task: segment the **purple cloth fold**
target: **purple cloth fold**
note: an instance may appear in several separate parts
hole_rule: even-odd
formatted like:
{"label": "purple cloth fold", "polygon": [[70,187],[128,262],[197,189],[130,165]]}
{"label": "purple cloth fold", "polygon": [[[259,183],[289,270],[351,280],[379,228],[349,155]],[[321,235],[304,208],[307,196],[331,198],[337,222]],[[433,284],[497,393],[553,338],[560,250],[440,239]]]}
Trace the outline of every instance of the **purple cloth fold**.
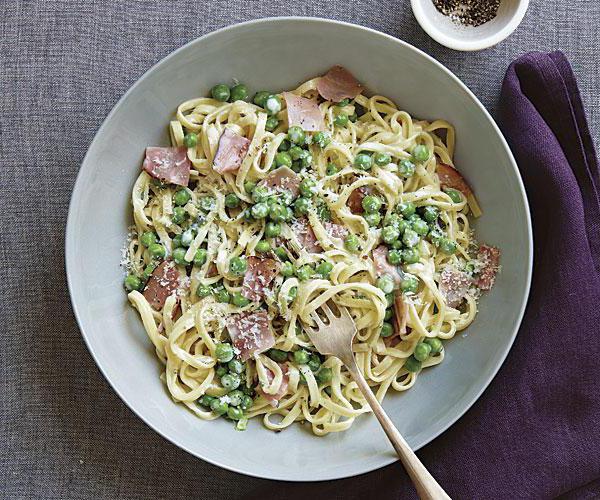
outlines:
{"label": "purple cloth fold", "polygon": [[[508,68],[502,90],[499,115],[502,128],[518,163],[528,193],[534,229],[534,274],[529,304],[517,339],[503,367],[481,398],[465,416],[445,433],[417,454],[454,499],[492,499],[587,498],[600,497],[600,231],[599,175],[597,162],[574,75],[564,55],[556,53],[529,53],[519,58]],[[298,485],[282,484],[278,489],[281,498],[417,498],[399,463],[357,478],[326,483]],[[257,490],[251,497],[269,497],[269,491]]]}

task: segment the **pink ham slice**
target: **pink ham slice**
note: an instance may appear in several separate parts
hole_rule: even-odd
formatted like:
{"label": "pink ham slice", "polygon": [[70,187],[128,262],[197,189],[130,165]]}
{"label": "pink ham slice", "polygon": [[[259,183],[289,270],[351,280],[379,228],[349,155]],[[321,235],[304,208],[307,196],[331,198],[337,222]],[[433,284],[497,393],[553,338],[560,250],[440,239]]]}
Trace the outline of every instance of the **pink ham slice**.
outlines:
{"label": "pink ham slice", "polygon": [[320,110],[316,101],[299,96],[289,92],[284,92],[283,96],[286,102],[289,126],[298,126],[307,131],[321,131],[326,129],[324,121]]}
{"label": "pink ham slice", "polygon": [[347,228],[342,225],[336,223],[328,222],[324,222],[323,225],[325,230],[330,237],[344,239],[349,233]]}
{"label": "pink ham slice", "polygon": [[399,285],[402,280],[402,274],[398,267],[391,265],[388,261],[388,251],[387,246],[381,245],[374,249],[372,253],[377,275],[379,277],[387,274],[391,276],[396,284]]}
{"label": "pink ham slice", "polygon": [[393,309],[394,307],[394,330],[396,335],[402,335],[406,333],[407,324],[408,316],[408,307],[403,298],[402,293],[395,293]]}
{"label": "pink ham slice", "polygon": [[[283,373],[282,382],[276,394],[268,394],[263,391],[260,387],[256,391],[261,395],[273,406],[277,406],[277,402],[287,393],[289,378],[287,374],[288,370],[287,365],[285,364],[278,363]],[[266,368],[267,377],[269,384],[273,381],[274,375],[272,371]]]}
{"label": "pink ham slice", "polygon": [[451,267],[445,267],[440,274],[440,291],[445,298],[448,306],[454,308],[458,307],[464,299],[473,282],[470,276],[464,272]]}
{"label": "pink ham slice", "polygon": [[218,269],[215,263],[213,262],[211,262],[207,270],[206,277],[213,277],[218,275],[219,274]]}
{"label": "pink ham slice", "polygon": [[187,148],[183,147],[147,147],[142,168],[151,176],[162,181],[183,186],[187,186],[189,182],[191,164],[187,156]]}
{"label": "pink ham slice", "polygon": [[442,188],[452,188],[462,192],[466,196],[472,195],[472,190],[461,174],[453,167],[444,163],[438,162],[437,167],[437,172]]}
{"label": "pink ham slice", "polygon": [[306,249],[310,253],[315,253],[321,251],[321,247],[307,218],[301,218],[295,220],[290,227],[296,236],[302,248]]}
{"label": "pink ham slice", "polygon": [[247,257],[247,270],[244,276],[241,293],[244,297],[254,302],[257,302],[263,299],[271,283],[278,274],[280,265],[278,261],[270,258],[261,258],[254,256]]}
{"label": "pink ham slice", "polygon": [[482,290],[490,290],[494,285],[497,272],[499,268],[500,251],[498,248],[490,246],[484,244],[480,246],[477,255],[477,260],[481,263],[482,268],[477,278],[476,285]]}
{"label": "pink ham slice", "polygon": [[279,167],[268,174],[259,184],[260,185],[276,191],[281,191],[286,190],[291,192],[294,197],[297,197],[299,193],[300,178],[294,171],[287,167]]}
{"label": "pink ham slice", "polygon": [[230,128],[226,128],[222,134],[219,141],[217,151],[213,163],[213,169],[221,174],[228,172],[233,172],[238,170],[242,163],[248,151],[251,141],[248,139],[233,132]]}
{"label": "pink ham slice", "polygon": [[261,353],[273,347],[275,340],[271,329],[266,311],[260,311],[256,312],[246,312],[237,314],[229,317],[226,324],[231,339],[234,346],[239,352],[239,356],[241,360],[245,361],[251,358],[255,354]]}
{"label": "pink ham slice", "polygon": [[162,309],[168,297],[177,291],[179,284],[179,273],[174,264],[169,261],[163,261],[153,272],[149,279],[143,294],[146,299],[154,309],[158,310]]}
{"label": "pink ham slice", "polygon": [[362,86],[348,70],[341,66],[334,66],[323,76],[317,81],[317,91],[323,98],[334,102],[338,102],[346,98],[352,99],[359,95],[363,90]]}

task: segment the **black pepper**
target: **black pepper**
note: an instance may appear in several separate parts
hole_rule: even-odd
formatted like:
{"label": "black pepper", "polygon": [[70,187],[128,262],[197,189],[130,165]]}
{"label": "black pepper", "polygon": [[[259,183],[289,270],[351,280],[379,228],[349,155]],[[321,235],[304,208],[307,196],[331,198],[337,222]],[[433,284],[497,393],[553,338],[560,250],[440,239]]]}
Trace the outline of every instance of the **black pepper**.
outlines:
{"label": "black pepper", "polygon": [[438,11],[447,16],[456,23],[474,27],[479,26],[495,18],[500,4],[500,0],[432,0]]}

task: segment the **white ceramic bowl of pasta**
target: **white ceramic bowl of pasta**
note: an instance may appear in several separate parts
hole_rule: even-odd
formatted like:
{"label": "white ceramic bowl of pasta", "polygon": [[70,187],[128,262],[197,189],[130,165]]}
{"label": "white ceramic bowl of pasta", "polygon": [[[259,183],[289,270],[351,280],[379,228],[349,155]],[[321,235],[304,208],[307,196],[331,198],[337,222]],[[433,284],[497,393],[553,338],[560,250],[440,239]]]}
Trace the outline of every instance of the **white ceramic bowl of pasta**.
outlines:
{"label": "white ceramic bowl of pasta", "polygon": [[492,379],[508,353],[520,323],[529,290],[532,256],[531,226],[524,189],[509,148],[490,116],[469,90],[442,65],[410,45],[383,34],[362,27],[320,19],[280,18],[249,22],[211,33],[177,50],[148,71],[120,100],[99,130],[85,158],[73,192],[67,226],[66,264],[73,305],[85,342],[101,370],[118,394],[146,423],[170,441],[198,457],[240,473],[273,479],[307,481],[333,479],[364,473],[397,460],[373,416],[362,416],[348,431],[317,438],[298,424],[276,435],[264,428],[259,420],[251,422],[246,432],[236,432],[228,421],[201,421],[183,406],[174,403],[158,376],[161,369],[136,311],[130,307],[122,287],[121,252],[130,222],[130,194],[147,145],[169,145],[167,124],[179,102],[206,93],[216,83],[237,78],[248,84],[252,92],[264,88],[284,91],[338,63],[348,68],[370,90],[394,99],[398,106],[418,118],[448,118],[456,127],[457,138],[456,163],[470,181],[485,213],[476,223],[479,239],[502,248],[502,269],[494,289],[481,300],[479,315],[466,332],[448,343],[445,362],[421,374],[415,387],[402,394],[389,393],[383,405],[413,448],[419,449],[449,427],[473,404]]}

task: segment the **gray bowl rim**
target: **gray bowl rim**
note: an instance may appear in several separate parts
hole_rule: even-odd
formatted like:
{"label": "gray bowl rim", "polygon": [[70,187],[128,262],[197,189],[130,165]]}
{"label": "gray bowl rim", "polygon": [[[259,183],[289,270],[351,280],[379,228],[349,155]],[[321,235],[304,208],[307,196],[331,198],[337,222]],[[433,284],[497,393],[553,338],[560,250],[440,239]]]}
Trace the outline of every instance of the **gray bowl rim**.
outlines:
{"label": "gray bowl rim", "polygon": [[[266,470],[264,474],[252,473],[221,462],[217,459],[204,457],[193,451],[183,442],[168,436],[166,432],[151,424],[123,395],[115,386],[98,360],[90,341],[85,332],[76,299],[70,269],[74,260],[76,234],[74,233],[75,207],[81,198],[84,172],[90,150],[122,103],[148,75],[189,47],[200,43],[227,30],[234,30],[239,27],[283,22],[332,24],[368,32],[373,35],[392,41],[428,60],[449,76],[470,98],[479,110],[489,121],[499,138],[514,171],[525,208],[527,235],[527,268],[525,290],[514,328],[496,367],[485,381],[469,403],[452,419],[428,440],[415,447],[414,452],[428,444],[443,433],[465,414],[480,397],[487,388],[503,364],[513,344],[521,324],[528,300],[530,291],[533,263],[533,245],[532,226],[529,205],[525,189],[518,167],[504,136],[493,118],[472,91],[448,68],[425,52],[402,40],[379,31],[352,23],[316,17],[290,16],[257,19],[229,25],[194,39],[175,50],[150,67],[120,98],[103,121],[90,144],[81,164],[73,189],[68,211],[65,236],[65,266],[67,278],[67,284],[75,317],[85,343],[98,368],[109,384],[129,409],[151,428],[165,439],[194,456],[222,468],[241,474],[259,478],[284,481],[301,482],[321,481],[325,478],[310,480],[271,475]],[[396,457],[383,457],[379,465],[366,467],[362,470],[340,474],[333,473],[327,480],[341,479],[361,475],[381,468],[395,462]]]}

